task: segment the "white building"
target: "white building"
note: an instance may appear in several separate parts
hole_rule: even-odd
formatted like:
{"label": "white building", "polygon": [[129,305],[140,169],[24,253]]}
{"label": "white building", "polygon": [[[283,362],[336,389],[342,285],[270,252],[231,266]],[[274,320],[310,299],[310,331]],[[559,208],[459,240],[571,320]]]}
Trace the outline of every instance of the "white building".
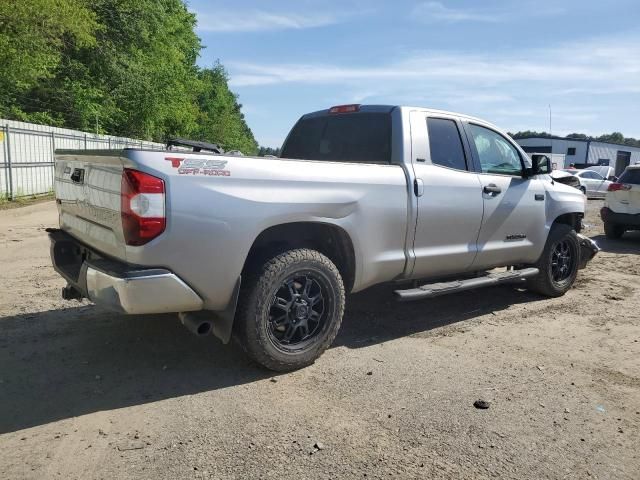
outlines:
{"label": "white building", "polygon": [[[593,165],[607,165],[613,167],[616,175],[620,175],[625,168],[630,164],[640,163],[640,148],[625,145],[578,139],[568,139],[561,137],[529,137],[516,140],[527,153],[565,154],[565,169],[571,165],[582,167]],[[557,168],[563,168],[559,164]]]}

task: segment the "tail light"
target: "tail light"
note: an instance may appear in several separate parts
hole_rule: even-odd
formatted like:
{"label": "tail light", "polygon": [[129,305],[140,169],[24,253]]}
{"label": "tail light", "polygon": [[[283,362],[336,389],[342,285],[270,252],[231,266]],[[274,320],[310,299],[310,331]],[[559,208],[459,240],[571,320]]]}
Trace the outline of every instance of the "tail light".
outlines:
{"label": "tail light", "polygon": [[613,192],[623,190],[623,191],[630,190],[631,186],[626,184],[615,182],[616,183],[612,183],[609,185],[607,190]]}
{"label": "tail light", "polygon": [[165,187],[163,179],[132,169],[124,169],[121,181],[121,215],[124,238],[127,245],[136,246],[145,244],[158,236],[164,231],[166,226],[165,207]]}
{"label": "tail light", "polygon": [[335,106],[330,108],[329,111],[330,114],[345,113],[353,113],[358,112],[360,108],[360,104],[348,104],[350,105],[345,105]]}

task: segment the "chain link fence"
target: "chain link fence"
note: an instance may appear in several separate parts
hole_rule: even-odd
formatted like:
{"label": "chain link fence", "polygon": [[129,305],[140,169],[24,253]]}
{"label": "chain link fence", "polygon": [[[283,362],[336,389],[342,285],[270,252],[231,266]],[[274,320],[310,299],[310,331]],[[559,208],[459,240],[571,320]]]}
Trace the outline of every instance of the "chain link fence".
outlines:
{"label": "chain link fence", "polygon": [[11,200],[21,197],[41,195],[52,192],[54,180],[54,153],[56,149],[94,150],[99,149],[118,149],[130,147],[150,149],[165,149],[165,144],[128,138],[94,134],[80,131],[0,119],[0,199]]}

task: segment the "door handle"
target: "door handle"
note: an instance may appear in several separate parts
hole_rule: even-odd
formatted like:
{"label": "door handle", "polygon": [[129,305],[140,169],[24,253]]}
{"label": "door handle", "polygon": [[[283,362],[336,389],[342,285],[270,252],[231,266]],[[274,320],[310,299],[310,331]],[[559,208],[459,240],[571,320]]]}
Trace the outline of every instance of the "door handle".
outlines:
{"label": "door handle", "polygon": [[414,180],[414,193],[417,197],[421,197],[423,195],[424,191],[424,184],[422,179],[417,178],[415,179]]}
{"label": "door handle", "polygon": [[499,194],[502,192],[501,188],[494,184],[491,184],[484,186],[483,191],[484,193],[489,194],[494,196]]}

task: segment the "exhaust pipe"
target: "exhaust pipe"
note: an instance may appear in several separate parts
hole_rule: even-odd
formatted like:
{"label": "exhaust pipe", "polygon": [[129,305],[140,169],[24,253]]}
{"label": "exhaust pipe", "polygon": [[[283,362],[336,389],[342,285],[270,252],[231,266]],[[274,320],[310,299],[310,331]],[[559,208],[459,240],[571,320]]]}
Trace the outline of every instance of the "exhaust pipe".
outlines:
{"label": "exhaust pipe", "polygon": [[213,325],[211,320],[203,318],[195,313],[187,313],[183,312],[179,314],[180,322],[192,333],[198,336],[204,336],[209,335],[212,331]]}

